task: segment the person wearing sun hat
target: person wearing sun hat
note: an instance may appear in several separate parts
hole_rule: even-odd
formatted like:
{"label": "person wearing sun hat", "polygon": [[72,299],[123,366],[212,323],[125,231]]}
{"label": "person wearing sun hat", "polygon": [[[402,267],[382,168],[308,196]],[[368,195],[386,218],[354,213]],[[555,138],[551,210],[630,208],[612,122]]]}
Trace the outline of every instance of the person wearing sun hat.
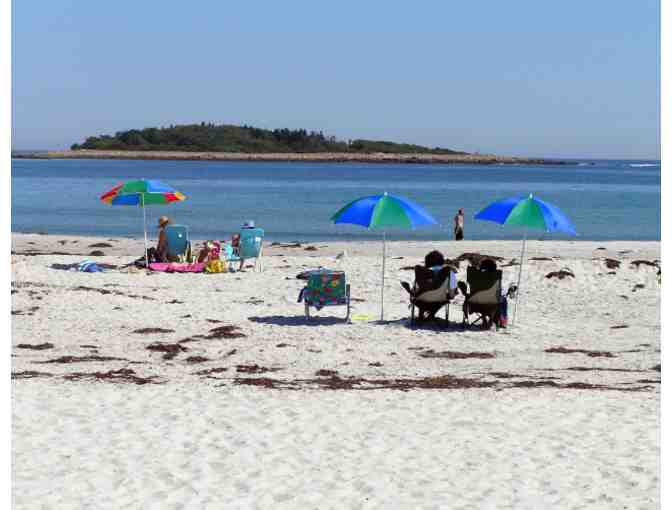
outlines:
{"label": "person wearing sun hat", "polygon": [[156,248],[150,248],[148,251],[148,256],[149,262],[169,262],[168,257],[168,245],[165,230],[166,226],[172,223],[172,220],[166,216],[161,216],[158,221],[159,234]]}

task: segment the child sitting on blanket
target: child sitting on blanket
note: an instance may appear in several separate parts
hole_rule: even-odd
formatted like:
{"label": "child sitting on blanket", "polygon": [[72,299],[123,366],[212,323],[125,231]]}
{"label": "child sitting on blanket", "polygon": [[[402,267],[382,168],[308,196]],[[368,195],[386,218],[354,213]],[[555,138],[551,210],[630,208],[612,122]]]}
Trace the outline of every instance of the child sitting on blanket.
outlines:
{"label": "child sitting on blanket", "polygon": [[206,241],[203,246],[199,253],[197,260],[198,263],[208,262],[214,260],[220,260],[220,242],[216,240],[210,241]]}

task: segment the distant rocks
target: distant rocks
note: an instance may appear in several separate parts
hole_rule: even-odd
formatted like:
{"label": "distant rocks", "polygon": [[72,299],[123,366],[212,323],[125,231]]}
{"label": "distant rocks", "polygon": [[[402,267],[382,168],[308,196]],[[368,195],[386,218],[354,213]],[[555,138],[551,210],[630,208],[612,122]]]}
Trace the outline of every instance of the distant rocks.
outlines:
{"label": "distant rocks", "polygon": [[453,164],[504,165],[508,164],[551,165],[577,165],[577,162],[538,158],[524,158],[477,154],[434,154],[412,153],[358,153],[354,152],[340,153],[250,153],[216,152],[158,151],[93,150],[92,150],[81,149],[74,151],[53,151],[38,153],[13,153],[12,158],[51,159],[116,159],[139,160],[187,160],[246,161],[350,162],[419,164]]}

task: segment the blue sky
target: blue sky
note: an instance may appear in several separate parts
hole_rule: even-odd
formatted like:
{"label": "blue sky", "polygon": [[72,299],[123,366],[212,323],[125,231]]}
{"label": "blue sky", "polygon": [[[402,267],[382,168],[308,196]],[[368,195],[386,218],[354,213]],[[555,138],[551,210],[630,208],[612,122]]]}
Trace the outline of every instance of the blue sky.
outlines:
{"label": "blue sky", "polygon": [[21,0],[12,4],[12,145],[15,150],[65,148],[89,135],[111,134],[119,130],[184,123],[207,122],[315,129],[342,138],[384,139],[498,154],[606,158],[660,158],[660,57],[659,9],[657,0],[615,1],[415,2],[298,1],[288,2],[135,2],[48,1]]}

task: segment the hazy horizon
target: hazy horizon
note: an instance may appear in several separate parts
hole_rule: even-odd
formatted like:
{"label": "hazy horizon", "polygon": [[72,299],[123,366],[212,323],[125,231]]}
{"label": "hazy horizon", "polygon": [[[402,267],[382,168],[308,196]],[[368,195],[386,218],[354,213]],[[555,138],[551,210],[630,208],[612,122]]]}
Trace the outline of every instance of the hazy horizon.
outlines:
{"label": "hazy horizon", "polygon": [[529,0],[510,4],[468,5],[433,2],[421,5],[363,5],[349,1],[318,9],[313,3],[234,5],[204,2],[198,9],[186,4],[153,6],[120,1],[112,11],[103,4],[66,0],[56,3],[14,2],[12,12],[12,151],[64,149],[89,137],[137,128],[206,122],[322,131],[343,140],[365,138],[500,155],[587,159],[660,160],[660,5],[654,0],[630,3],[568,1],[561,4],[539,4]]}

